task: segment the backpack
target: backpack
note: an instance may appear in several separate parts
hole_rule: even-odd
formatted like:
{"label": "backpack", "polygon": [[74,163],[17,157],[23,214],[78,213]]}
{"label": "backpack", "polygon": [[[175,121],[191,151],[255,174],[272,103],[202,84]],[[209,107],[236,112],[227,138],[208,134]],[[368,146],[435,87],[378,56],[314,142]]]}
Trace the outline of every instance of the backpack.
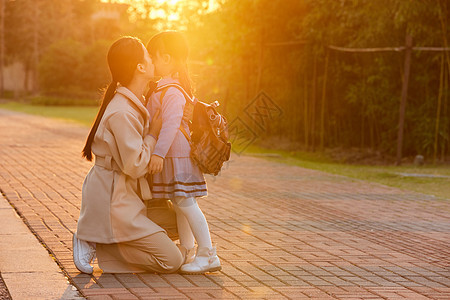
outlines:
{"label": "backpack", "polygon": [[179,84],[168,84],[157,88],[155,92],[161,91],[160,100],[162,106],[162,100],[165,94],[170,87],[174,87],[182,92],[186,100],[185,107],[183,113],[183,120],[188,122],[191,135],[187,133],[184,127],[180,125],[180,130],[188,141],[191,147],[190,155],[193,160],[198,166],[203,173],[207,174],[218,175],[225,161],[228,161],[230,157],[231,145],[229,141],[228,123],[225,117],[218,113],[216,109],[220,104],[216,101],[210,104],[199,101],[195,98],[191,98]]}

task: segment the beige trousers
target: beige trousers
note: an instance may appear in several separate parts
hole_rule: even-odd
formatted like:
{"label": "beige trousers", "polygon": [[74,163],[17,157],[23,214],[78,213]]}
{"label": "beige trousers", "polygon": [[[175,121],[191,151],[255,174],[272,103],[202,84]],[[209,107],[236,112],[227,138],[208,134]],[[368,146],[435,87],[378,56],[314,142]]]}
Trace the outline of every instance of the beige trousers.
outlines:
{"label": "beige trousers", "polygon": [[173,241],[163,232],[158,232],[137,240],[127,242],[112,244],[101,244],[97,243],[96,248],[98,263],[104,273],[133,273],[148,272],[169,273],[177,271],[184,261],[183,255]]}

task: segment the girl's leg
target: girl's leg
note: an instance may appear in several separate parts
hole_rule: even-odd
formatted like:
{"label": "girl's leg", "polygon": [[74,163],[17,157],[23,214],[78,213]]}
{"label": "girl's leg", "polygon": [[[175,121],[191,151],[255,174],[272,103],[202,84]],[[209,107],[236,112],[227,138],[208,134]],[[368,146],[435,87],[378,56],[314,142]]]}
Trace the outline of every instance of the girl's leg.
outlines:
{"label": "girl's leg", "polygon": [[183,264],[179,272],[186,274],[202,274],[208,272],[212,272],[221,270],[220,261],[216,253],[215,247],[212,247],[211,239],[207,222],[205,217],[194,198],[177,197],[174,204],[180,212],[181,211],[188,221],[192,231],[197,241],[198,247],[195,258],[191,263]]}
{"label": "girl's leg", "polygon": [[176,212],[177,223],[178,233],[179,233],[180,245],[184,247],[187,251],[191,249],[195,246],[195,242],[193,234],[191,228],[187,219],[183,212],[179,209],[177,205],[173,205]]}
{"label": "girl's leg", "polygon": [[[187,221],[199,247],[205,247],[211,250],[212,246],[211,239],[208,225],[206,219],[204,215],[200,209],[194,197],[189,198],[181,197],[176,197],[174,203],[175,208],[177,212],[180,211]],[[180,243],[181,241],[181,231],[180,233]],[[178,212],[177,214],[177,223],[178,221]]]}

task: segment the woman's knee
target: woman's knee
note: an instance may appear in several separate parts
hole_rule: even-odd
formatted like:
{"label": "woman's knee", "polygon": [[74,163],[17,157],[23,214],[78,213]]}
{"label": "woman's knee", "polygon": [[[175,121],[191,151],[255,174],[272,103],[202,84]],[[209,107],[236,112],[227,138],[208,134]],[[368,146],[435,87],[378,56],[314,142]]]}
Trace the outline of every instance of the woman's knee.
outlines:
{"label": "woman's knee", "polygon": [[164,261],[160,261],[160,265],[162,269],[161,273],[171,273],[175,272],[180,268],[184,261],[184,258],[182,254],[176,246],[175,245],[176,251],[171,251],[167,253],[165,258]]}
{"label": "woman's knee", "polygon": [[184,258],[182,254],[179,249],[170,238],[166,234],[161,232],[156,234],[153,239],[154,245],[158,245],[157,247],[151,255],[152,259],[149,260],[148,268],[155,270],[155,261],[157,265],[157,272],[166,273],[171,273],[176,271],[180,268],[184,261]]}

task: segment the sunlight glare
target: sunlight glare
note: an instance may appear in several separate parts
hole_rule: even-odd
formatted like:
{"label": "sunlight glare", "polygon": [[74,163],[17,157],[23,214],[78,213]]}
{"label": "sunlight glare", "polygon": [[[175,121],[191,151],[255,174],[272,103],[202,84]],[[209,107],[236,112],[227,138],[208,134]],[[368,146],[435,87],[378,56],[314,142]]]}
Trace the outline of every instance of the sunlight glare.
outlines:
{"label": "sunlight glare", "polygon": [[[138,7],[145,3],[147,1],[143,0],[101,0],[102,2],[121,3],[125,3]],[[156,2],[158,5],[167,4],[172,7],[177,5],[178,3],[182,1],[183,0],[156,0]]]}
{"label": "sunlight glare", "polygon": [[170,6],[176,6],[178,2],[182,1],[180,0],[157,0],[158,4],[162,4],[166,3]]}

